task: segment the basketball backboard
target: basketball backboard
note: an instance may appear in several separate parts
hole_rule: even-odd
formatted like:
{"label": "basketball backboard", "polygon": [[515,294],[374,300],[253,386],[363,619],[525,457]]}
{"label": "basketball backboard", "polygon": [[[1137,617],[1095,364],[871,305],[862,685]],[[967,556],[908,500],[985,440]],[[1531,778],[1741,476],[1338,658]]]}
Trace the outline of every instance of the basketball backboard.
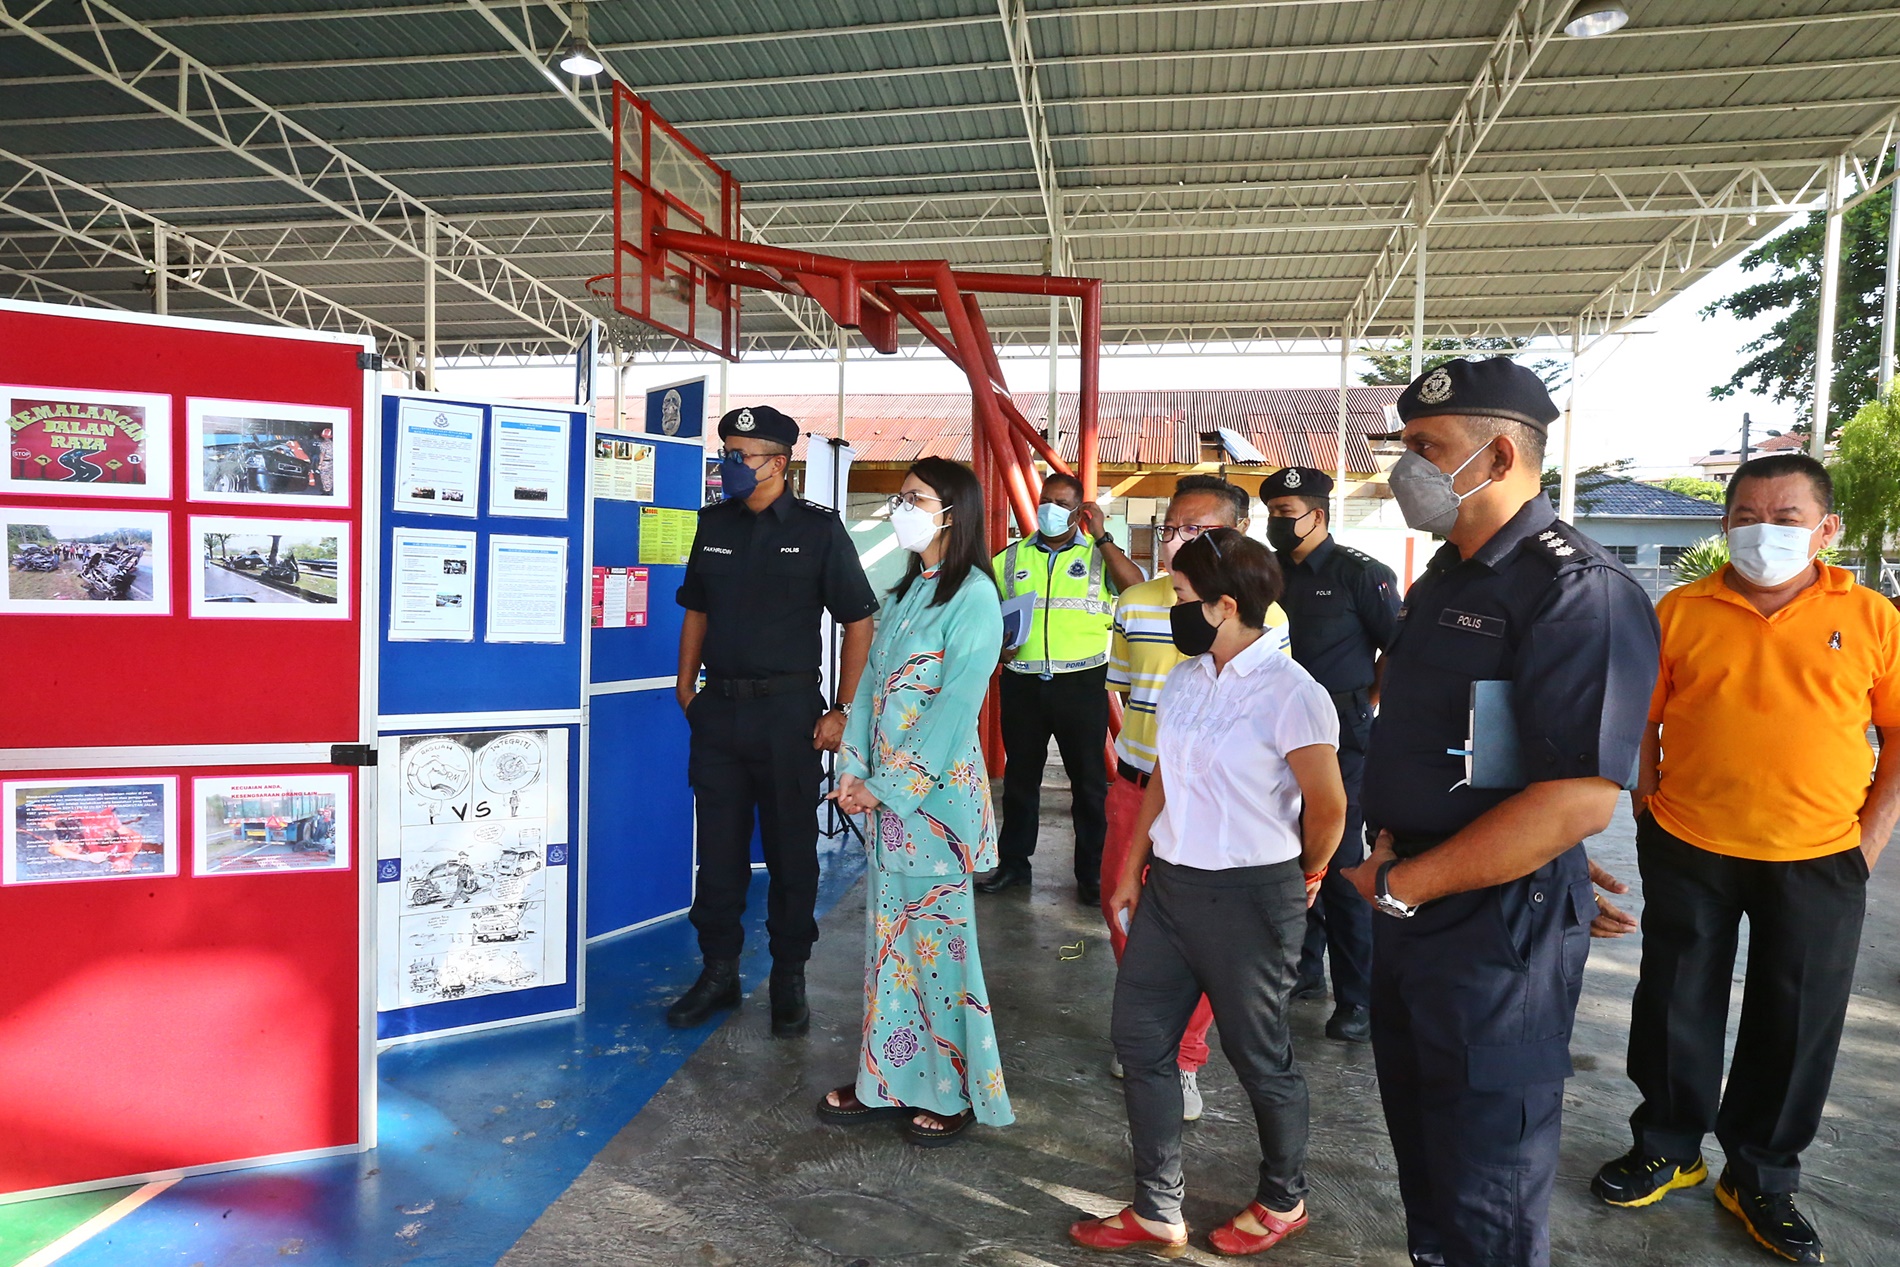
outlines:
{"label": "basketball backboard", "polygon": [[661,118],[648,102],[615,82],[615,216],[616,234],[613,302],[616,310],[705,350],[736,360],[740,319],[739,289],[720,281],[705,265],[685,254],[652,246],[652,232],[661,228],[738,240],[740,219],[740,189],[738,181]]}

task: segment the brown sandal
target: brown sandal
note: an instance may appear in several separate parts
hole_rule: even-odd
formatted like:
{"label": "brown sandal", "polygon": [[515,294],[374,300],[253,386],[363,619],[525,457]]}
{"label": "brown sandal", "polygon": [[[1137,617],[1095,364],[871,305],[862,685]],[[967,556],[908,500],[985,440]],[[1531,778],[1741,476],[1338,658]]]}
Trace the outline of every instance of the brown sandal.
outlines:
{"label": "brown sandal", "polygon": [[[902,1106],[877,1107],[865,1105],[859,1100],[853,1083],[840,1086],[819,1100],[816,1111],[820,1119],[835,1125],[853,1125],[892,1119],[896,1117],[910,1114],[912,1110]],[[835,1095],[840,1102],[834,1105],[830,1101],[830,1097]]]}
{"label": "brown sandal", "polygon": [[[911,1121],[906,1124],[905,1132],[910,1142],[922,1147],[937,1147],[950,1143],[974,1122],[974,1112],[968,1109],[956,1114],[948,1116],[922,1109],[913,1111]],[[933,1127],[919,1127],[914,1119],[919,1114],[938,1124]]]}

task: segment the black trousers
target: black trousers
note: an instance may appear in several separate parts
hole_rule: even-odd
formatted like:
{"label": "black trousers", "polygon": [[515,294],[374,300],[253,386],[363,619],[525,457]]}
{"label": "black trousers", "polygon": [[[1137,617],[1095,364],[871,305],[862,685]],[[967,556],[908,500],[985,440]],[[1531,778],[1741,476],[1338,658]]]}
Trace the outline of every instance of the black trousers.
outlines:
{"label": "black trousers", "polygon": [[1182,1164],[1182,1091],[1178,1063],[1180,1042],[1204,992],[1211,1004],[1222,1048],[1252,1103],[1261,1151],[1256,1199],[1270,1209],[1288,1211],[1306,1196],[1305,1166],[1309,1131],[1309,1091],[1294,1058],[1287,1011],[1304,917],[1304,890],[1297,861],[1219,871],[1185,867],[1154,859],[1134,918],[1116,980],[1110,1036],[1126,1072],[1124,1086],[1136,1180],[1135,1210],[1141,1217],[1178,1223],[1184,1191]]}
{"label": "black trousers", "polygon": [[1548,1208],[1558,1165],[1563,1084],[1572,1071],[1568,1049],[1587,956],[1594,899],[1583,850],[1577,846],[1522,879],[1429,902],[1409,920],[1376,915],[1371,1008],[1372,1038],[1382,1101],[1395,1156],[1411,1252],[1442,1254],[1447,1267],[1548,1267]]}
{"label": "black trousers", "polygon": [[1353,751],[1344,746],[1352,740],[1342,732],[1342,747],[1338,756],[1348,801],[1344,833],[1313,906],[1309,908],[1299,970],[1301,977],[1319,978],[1323,970],[1323,958],[1330,950],[1333,996],[1339,1005],[1370,1006],[1373,910],[1342,873],[1364,861],[1366,850],[1360,794],[1365,759],[1363,750]]}
{"label": "black trousers", "polygon": [[[1698,1155],[1703,1136],[1713,1129],[1738,1183],[1761,1192],[1797,1191],[1800,1155],[1817,1133],[1828,1092],[1849,1001],[1865,907],[1866,862],[1858,848],[1804,861],[1772,862],[1728,857],[1699,848],[1674,837],[1646,814],[1638,822],[1638,856],[1644,896],[1641,972],[1633,1004],[1627,1071],[1644,1099],[1630,1120],[1636,1144],[1646,1154],[1688,1161]],[[1734,1055],[1723,1089],[1724,1042],[1740,920],[1746,915],[1750,931],[1746,981]]]}
{"label": "black trousers", "polygon": [[1106,829],[1107,774],[1105,760],[1109,710],[1105,666],[1055,675],[1045,682],[1035,675],[1003,670],[999,694],[1002,737],[1006,760],[1002,821],[999,834],[999,860],[1004,867],[1026,865],[1035,853],[1038,835],[1041,785],[1050,739],[1054,737],[1071,786],[1071,817],[1075,834],[1074,869],[1077,882],[1098,883]]}
{"label": "black trousers", "polygon": [[687,772],[694,790],[697,828],[697,881],[689,918],[697,933],[702,955],[709,959],[737,959],[743,943],[743,918],[751,875],[751,843],[755,814],[769,875],[766,921],[771,955],[778,961],[805,963],[819,934],[814,914],[819,872],[816,851],[822,754],[812,746],[813,730],[825,707],[815,683],[811,688],[757,699],[726,699],[710,691],[700,693],[687,713],[692,738]]}

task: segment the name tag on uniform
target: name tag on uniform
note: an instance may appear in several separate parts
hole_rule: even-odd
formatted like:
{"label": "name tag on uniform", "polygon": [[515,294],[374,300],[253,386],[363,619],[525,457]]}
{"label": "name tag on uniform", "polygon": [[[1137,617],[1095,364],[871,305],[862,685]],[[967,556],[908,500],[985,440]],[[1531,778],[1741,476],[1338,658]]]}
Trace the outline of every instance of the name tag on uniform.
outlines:
{"label": "name tag on uniform", "polygon": [[1485,616],[1446,608],[1441,614],[1439,623],[1443,626],[1496,638],[1504,637],[1506,621],[1501,617]]}

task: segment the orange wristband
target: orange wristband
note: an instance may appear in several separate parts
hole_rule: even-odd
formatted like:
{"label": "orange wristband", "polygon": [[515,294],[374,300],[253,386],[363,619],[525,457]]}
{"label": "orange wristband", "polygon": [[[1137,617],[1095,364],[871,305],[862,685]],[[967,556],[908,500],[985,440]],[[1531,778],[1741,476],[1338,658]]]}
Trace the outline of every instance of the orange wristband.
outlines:
{"label": "orange wristband", "polygon": [[1329,873],[1329,864],[1321,867],[1318,871],[1311,873],[1303,873],[1303,877],[1306,883],[1311,884],[1322,880]]}

